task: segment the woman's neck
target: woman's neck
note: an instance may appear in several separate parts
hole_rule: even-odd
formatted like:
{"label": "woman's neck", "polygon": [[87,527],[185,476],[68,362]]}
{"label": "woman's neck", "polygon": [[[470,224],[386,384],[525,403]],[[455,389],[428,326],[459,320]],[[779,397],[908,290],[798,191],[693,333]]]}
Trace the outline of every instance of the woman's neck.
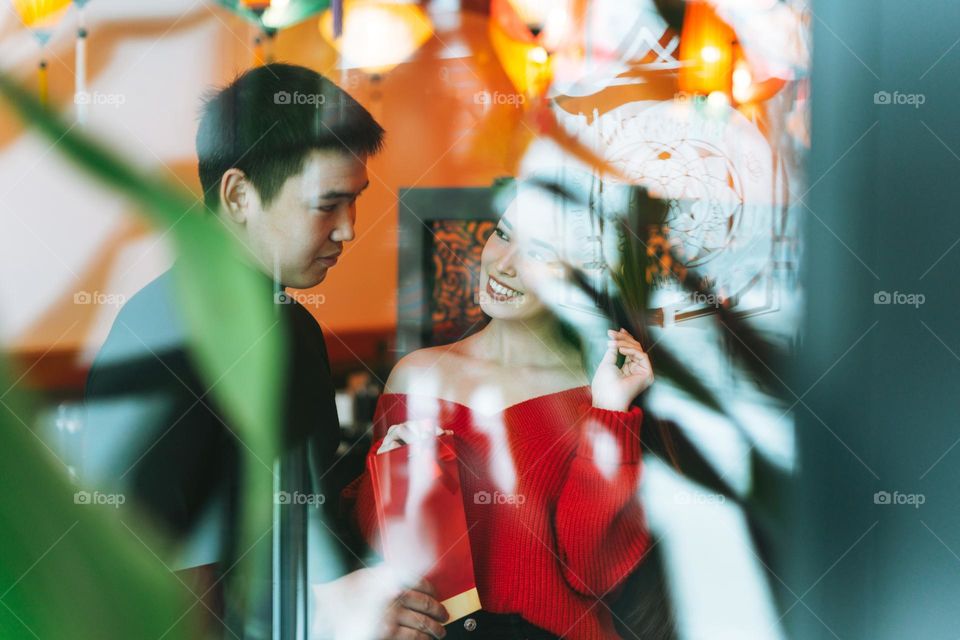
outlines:
{"label": "woman's neck", "polygon": [[520,367],[551,368],[561,366],[577,370],[581,368],[579,353],[563,338],[559,324],[553,316],[545,315],[525,320],[509,320],[491,319],[487,326],[473,337],[473,350],[475,356],[487,360],[493,361],[503,366]]}

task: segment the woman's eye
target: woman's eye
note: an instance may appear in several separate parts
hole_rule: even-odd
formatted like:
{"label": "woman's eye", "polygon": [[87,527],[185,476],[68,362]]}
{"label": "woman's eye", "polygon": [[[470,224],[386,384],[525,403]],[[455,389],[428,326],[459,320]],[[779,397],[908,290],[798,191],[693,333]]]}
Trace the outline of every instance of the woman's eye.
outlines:
{"label": "woman's eye", "polygon": [[551,254],[549,255],[534,251],[528,252],[528,256],[532,259],[540,262],[553,263],[557,262],[558,260],[556,256]]}
{"label": "woman's eye", "polygon": [[506,234],[507,233],[498,227],[494,229],[494,234],[500,239],[505,241],[509,241],[509,236]]}

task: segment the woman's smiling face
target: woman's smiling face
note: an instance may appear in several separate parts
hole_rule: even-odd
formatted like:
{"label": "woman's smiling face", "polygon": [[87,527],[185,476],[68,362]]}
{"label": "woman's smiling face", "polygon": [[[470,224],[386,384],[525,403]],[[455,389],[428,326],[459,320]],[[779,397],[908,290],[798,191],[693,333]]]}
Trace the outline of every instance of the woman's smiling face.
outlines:
{"label": "woman's smiling face", "polygon": [[483,248],[479,288],[479,303],[484,312],[492,318],[521,320],[534,317],[544,312],[547,306],[542,298],[546,295],[552,297],[563,290],[565,264],[581,268],[588,266],[584,251],[593,241],[587,212],[573,212],[568,208],[564,208],[558,198],[540,189],[522,188],[510,204]]}

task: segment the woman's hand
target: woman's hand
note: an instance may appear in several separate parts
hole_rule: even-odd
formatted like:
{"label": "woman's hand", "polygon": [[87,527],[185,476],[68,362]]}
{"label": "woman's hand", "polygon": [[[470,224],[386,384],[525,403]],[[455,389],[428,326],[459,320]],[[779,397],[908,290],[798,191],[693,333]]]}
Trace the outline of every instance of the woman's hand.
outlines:
{"label": "woman's hand", "polygon": [[[614,411],[626,411],[634,399],[654,382],[654,375],[649,358],[638,341],[623,328],[618,331],[608,331],[609,340],[607,350],[594,375],[591,386],[594,407]],[[616,363],[619,353],[627,357],[623,366],[618,368]]]}
{"label": "woman's hand", "polygon": [[452,431],[441,429],[435,421],[425,419],[423,420],[414,420],[390,426],[387,431],[381,444],[376,453],[380,454],[410,444],[422,443],[430,439],[443,435],[451,434]]}

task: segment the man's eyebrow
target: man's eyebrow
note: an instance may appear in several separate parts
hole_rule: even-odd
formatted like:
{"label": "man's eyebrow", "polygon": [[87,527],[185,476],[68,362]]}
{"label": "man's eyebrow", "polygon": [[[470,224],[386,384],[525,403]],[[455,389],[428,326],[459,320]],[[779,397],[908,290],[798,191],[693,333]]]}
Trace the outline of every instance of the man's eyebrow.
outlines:
{"label": "man's eyebrow", "polygon": [[322,194],[318,199],[324,200],[328,200],[346,198],[353,198],[358,196],[370,185],[369,179],[357,192],[345,191],[329,191]]}

